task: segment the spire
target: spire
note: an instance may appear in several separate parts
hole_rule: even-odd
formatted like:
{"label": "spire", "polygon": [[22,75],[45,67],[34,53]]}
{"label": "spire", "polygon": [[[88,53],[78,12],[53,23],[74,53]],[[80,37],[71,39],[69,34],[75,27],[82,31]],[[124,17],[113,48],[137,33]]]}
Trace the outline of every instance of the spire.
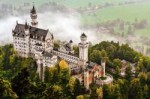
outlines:
{"label": "spire", "polygon": [[25,29],[28,29],[29,27],[27,23],[27,20],[25,23]]}
{"label": "spire", "polygon": [[32,7],[30,15],[32,22],[31,20],[31,24],[33,27],[37,27],[38,23],[37,18],[37,14],[33,3],[33,9]]}
{"label": "spire", "polygon": [[87,36],[84,32],[83,34],[82,32],[81,37],[87,37]]}
{"label": "spire", "polygon": [[82,33],[80,37],[80,38],[83,44],[84,43],[88,43],[86,42],[87,38],[87,35],[84,33]]}
{"label": "spire", "polygon": [[31,11],[32,14],[36,14],[36,10],[34,6],[34,5],[33,3],[33,7]]}
{"label": "spire", "polygon": [[72,39],[71,41],[70,39],[69,43],[73,43]]}
{"label": "spire", "polygon": [[53,33],[52,35],[51,33],[52,39],[54,39]]}

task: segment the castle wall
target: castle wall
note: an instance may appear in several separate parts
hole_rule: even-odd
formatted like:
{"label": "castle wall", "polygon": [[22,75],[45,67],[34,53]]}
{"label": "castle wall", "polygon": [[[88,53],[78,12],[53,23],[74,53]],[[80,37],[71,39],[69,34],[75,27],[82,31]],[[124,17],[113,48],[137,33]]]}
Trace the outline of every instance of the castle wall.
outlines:
{"label": "castle wall", "polygon": [[[27,40],[29,39],[25,37],[23,38],[14,36],[13,39],[13,43],[15,51],[17,51],[18,55],[24,57],[28,57],[30,54],[36,54],[34,52],[35,48],[44,50],[45,46],[45,42],[43,42],[38,40],[30,39],[30,37],[28,42]],[[42,45],[43,46],[37,46],[34,44],[38,43]],[[27,55],[28,53],[29,55]]]}
{"label": "castle wall", "polygon": [[[34,54],[34,52],[35,48],[44,50],[45,42],[39,41],[40,40],[30,39],[30,53]],[[38,46],[34,45],[37,43],[42,45],[43,46]]]}
{"label": "castle wall", "polygon": [[[22,25],[17,23],[15,30],[11,31],[13,32],[13,40],[14,48],[18,54],[19,56],[26,57],[32,56],[36,61],[38,65],[37,72],[39,75],[39,79],[43,81],[44,81],[45,68],[46,66],[51,67],[53,67],[58,61],[58,57],[59,57],[69,62],[69,69],[78,73],[78,75],[74,75],[75,78],[79,79],[81,83],[83,83],[87,90],[88,88],[89,90],[89,85],[91,84],[93,80],[98,81],[98,83],[100,83],[98,78],[102,76],[104,77],[109,75],[105,75],[105,62],[102,62],[101,67],[97,66],[97,67],[92,64],[89,64],[87,63],[88,59],[88,48],[89,44],[87,41],[87,37],[83,32],[80,37],[81,41],[78,46],[79,46],[79,58],[70,54],[71,52],[72,54],[74,53],[73,46],[73,41],[71,40],[67,45],[63,46],[60,47],[59,51],[53,50],[54,44],[54,39],[53,35],[48,31],[50,30],[39,29],[41,28],[36,28],[38,24],[37,20],[37,16],[35,8],[34,9],[34,5],[33,8],[31,12],[31,18],[32,22],[31,23],[33,27],[31,27],[29,28],[28,24]],[[104,83],[109,83],[112,82],[113,78],[111,76],[110,78],[112,78],[110,81],[108,81]],[[87,67],[90,66],[90,68]],[[31,36],[30,34],[31,31]]]}
{"label": "castle wall", "polygon": [[29,46],[28,45],[26,42],[26,38],[23,38],[14,36],[13,38],[14,46],[15,51],[17,51],[18,55],[24,57],[28,57],[28,53],[29,55],[28,50]]}
{"label": "castle wall", "polygon": [[54,57],[44,57],[43,60],[43,66],[53,67],[57,62],[57,56],[52,56]]}
{"label": "castle wall", "polygon": [[61,58],[65,59],[65,60],[75,64],[78,64],[79,58],[71,55],[67,54],[57,51],[54,51],[53,49],[52,53],[60,57]]}

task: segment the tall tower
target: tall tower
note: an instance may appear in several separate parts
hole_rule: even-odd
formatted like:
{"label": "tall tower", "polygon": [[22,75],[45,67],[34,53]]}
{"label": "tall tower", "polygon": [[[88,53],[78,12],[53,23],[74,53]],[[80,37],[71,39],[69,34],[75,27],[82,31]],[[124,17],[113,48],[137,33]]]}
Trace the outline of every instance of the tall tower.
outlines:
{"label": "tall tower", "polygon": [[53,50],[54,44],[54,38],[53,34],[49,32],[49,29],[46,37],[45,40],[45,51],[50,52]]}
{"label": "tall tower", "polygon": [[85,63],[82,64],[86,65],[86,63],[88,60],[88,49],[89,43],[87,41],[87,37],[83,32],[80,37],[81,41],[78,46],[79,46],[79,59]]}
{"label": "tall tower", "polygon": [[45,80],[44,76],[45,78],[45,66],[43,62],[44,62],[43,59],[44,59],[43,56],[43,52],[41,51],[36,51],[35,60],[36,58],[37,68],[37,72],[39,76],[39,79],[44,82],[44,78]]}
{"label": "tall tower", "polygon": [[44,82],[45,76],[45,67],[42,62],[42,59],[38,59],[37,62],[37,72],[39,76],[39,79]]}
{"label": "tall tower", "polygon": [[37,18],[36,8],[35,10],[34,4],[32,9],[31,10],[30,15],[32,22],[31,20],[31,24],[33,27],[37,27],[38,23]]}
{"label": "tall tower", "polygon": [[88,91],[90,83],[89,82],[89,74],[88,70],[85,70],[84,73],[84,86]]}
{"label": "tall tower", "polygon": [[101,61],[102,71],[102,76],[105,77],[105,73],[106,61],[104,57]]}
{"label": "tall tower", "polygon": [[25,46],[26,50],[25,51],[25,55],[23,56],[28,57],[29,56],[30,50],[30,40],[29,27],[26,21],[25,23],[25,28],[24,26],[25,36],[25,42],[26,42]]}

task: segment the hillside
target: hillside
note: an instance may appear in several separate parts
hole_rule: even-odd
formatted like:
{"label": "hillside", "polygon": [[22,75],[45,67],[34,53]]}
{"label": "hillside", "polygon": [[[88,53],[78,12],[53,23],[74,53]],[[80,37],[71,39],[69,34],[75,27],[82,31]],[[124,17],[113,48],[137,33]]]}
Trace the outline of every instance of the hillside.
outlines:
{"label": "hillside", "polygon": [[[65,68],[61,68],[61,63],[55,66],[50,68],[46,66],[45,77],[45,82],[39,81],[36,71],[36,64],[32,58],[24,58],[18,57],[13,49],[12,45],[6,45],[0,48],[0,58],[1,62],[0,67],[0,98],[11,98],[15,99],[20,98],[35,99],[40,98],[47,99],[45,98],[54,99],[102,99],[102,97],[105,99],[117,99],[115,98],[123,99],[122,97],[130,99],[143,99],[147,99],[150,97],[148,93],[150,92],[150,58],[143,55],[135,51],[126,44],[120,45],[118,44],[120,43],[109,42],[105,42],[105,41],[98,44],[89,47],[89,60],[100,64],[100,60],[104,57],[108,57],[106,63],[107,68],[106,72],[113,75],[114,81],[111,85],[97,86],[94,82],[90,85],[91,93],[85,89],[83,85],[76,79],[70,75],[69,69],[65,65]],[[125,71],[125,76],[120,76],[122,65],[122,60],[126,60],[130,63],[136,63],[135,67],[137,71],[133,72],[131,70],[132,68],[130,64],[127,64]]]}
{"label": "hillside", "polygon": [[21,15],[25,15],[28,14],[29,10],[34,2],[40,14],[41,13],[48,12],[59,11],[62,13],[66,13],[70,15],[73,14],[73,17],[76,17],[81,23],[81,27],[79,27],[84,29],[82,30],[90,30],[88,31],[95,33],[93,34],[99,37],[103,37],[100,35],[104,35],[107,39],[103,38],[101,39],[108,40],[110,36],[111,37],[115,38],[115,41],[119,41],[122,43],[127,43],[131,46],[138,51],[139,51],[146,55],[150,55],[150,45],[149,47],[150,39],[150,32],[149,34],[150,28],[150,16],[149,12],[150,6],[150,0],[98,0],[68,0],[31,0],[33,1],[28,0],[24,1],[20,0],[12,0],[14,1],[6,0],[0,0],[0,4],[2,8],[0,16],[1,18],[5,18],[7,16],[12,16],[17,17]]}

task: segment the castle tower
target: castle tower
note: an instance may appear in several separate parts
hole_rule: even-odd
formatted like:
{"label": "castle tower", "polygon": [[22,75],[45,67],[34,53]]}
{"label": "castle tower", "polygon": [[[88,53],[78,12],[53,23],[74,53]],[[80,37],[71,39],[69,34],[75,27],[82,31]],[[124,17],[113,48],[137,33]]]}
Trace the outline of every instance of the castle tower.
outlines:
{"label": "castle tower", "polygon": [[49,31],[48,29],[48,33],[45,39],[45,51],[50,52],[53,50],[54,46],[54,38],[53,34],[49,32]]}
{"label": "castle tower", "polygon": [[71,39],[69,42],[69,46],[70,46],[72,50],[73,48],[73,41]]}
{"label": "castle tower", "polygon": [[44,82],[45,76],[45,65],[44,67],[43,62],[41,56],[38,56],[37,61],[37,72],[39,75],[39,79]]}
{"label": "castle tower", "polygon": [[37,27],[38,24],[37,19],[37,15],[36,10],[34,6],[34,4],[32,9],[31,10],[30,15],[32,22],[31,20],[31,24],[33,27]]}
{"label": "castle tower", "polygon": [[84,73],[84,86],[88,91],[89,87],[89,83],[90,85],[89,78],[89,74],[88,70],[85,70]]}
{"label": "castle tower", "polygon": [[103,70],[102,76],[105,77],[105,73],[106,61],[107,60],[103,59],[101,60],[102,72]]}
{"label": "castle tower", "polygon": [[26,27],[24,27],[25,35],[25,40],[26,44],[24,45],[26,49],[26,51],[24,55],[24,57],[28,57],[30,52],[30,40],[29,27],[27,23],[26,21],[24,26]]}
{"label": "castle tower", "polygon": [[83,65],[86,65],[86,63],[88,60],[88,45],[89,45],[87,41],[87,37],[83,32],[80,37],[81,41],[78,46],[79,46],[79,59],[84,62]]}
{"label": "castle tower", "polygon": [[71,40],[70,39],[69,44],[71,50],[70,53],[73,54],[74,54],[73,45],[73,41]]}
{"label": "castle tower", "polygon": [[27,37],[29,34],[29,27],[27,23],[27,20],[25,23],[25,33]]}

